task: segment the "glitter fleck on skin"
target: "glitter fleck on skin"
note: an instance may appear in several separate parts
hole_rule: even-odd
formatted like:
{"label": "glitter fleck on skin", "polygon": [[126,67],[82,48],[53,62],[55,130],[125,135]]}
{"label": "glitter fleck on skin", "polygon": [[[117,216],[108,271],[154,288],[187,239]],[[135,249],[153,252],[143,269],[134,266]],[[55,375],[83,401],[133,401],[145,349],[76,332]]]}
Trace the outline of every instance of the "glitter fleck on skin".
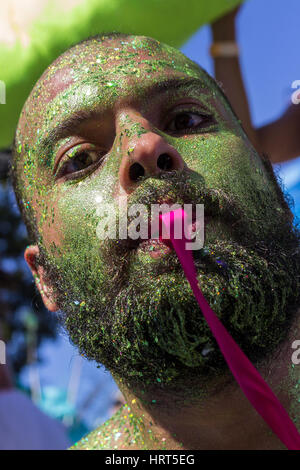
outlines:
{"label": "glitter fleck on skin", "polygon": [[[251,146],[225,98],[210,77],[194,63],[174,49],[149,38],[131,36],[106,40],[103,44],[96,40],[76,46],[54,62],[40,79],[24,107],[16,133],[14,168],[20,175],[18,189],[33,229],[36,220],[39,250],[48,254],[59,281],[51,295],[43,290],[43,298],[49,309],[57,311],[56,294],[59,289],[58,303],[68,310],[66,325],[72,339],[82,354],[103,364],[111,370],[128,403],[110,420],[81,441],[75,448],[132,449],[169,449],[192,448],[172,429],[162,431],[158,414],[168,393],[177,396],[178,414],[196,400],[203,400],[228,379],[218,352],[179,269],[178,260],[170,253],[156,258],[141,250],[125,251],[116,243],[107,244],[97,239],[96,230],[100,220],[98,204],[111,203],[117,206],[121,197],[129,203],[143,202],[149,204],[160,198],[179,202],[203,202],[203,194],[210,197],[209,208],[216,215],[206,228],[205,248],[195,254],[199,281],[210,304],[232,333],[238,337],[246,351],[261,358],[281,342],[289,316],[286,307],[299,300],[299,281],[294,274],[299,266],[299,257],[287,259],[284,250],[270,271],[267,260],[261,254],[266,242],[284,247],[284,239],[291,229],[283,200],[263,161]],[[182,171],[160,178],[155,173],[137,182],[129,182],[126,170],[134,161],[138,145],[144,142],[158,142],[174,155],[180,155],[184,164]],[[171,124],[180,112],[199,114],[204,119],[200,128],[175,133]],[[79,155],[89,150],[89,167],[80,169]],[[216,357],[216,365],[209,369],[211,357]]]}

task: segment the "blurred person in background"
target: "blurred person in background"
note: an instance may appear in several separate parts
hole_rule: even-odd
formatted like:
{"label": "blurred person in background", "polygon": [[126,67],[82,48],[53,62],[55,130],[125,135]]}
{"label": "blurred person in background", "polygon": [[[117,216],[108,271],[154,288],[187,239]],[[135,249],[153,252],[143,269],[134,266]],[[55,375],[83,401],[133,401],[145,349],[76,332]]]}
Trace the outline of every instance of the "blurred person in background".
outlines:
{"label": "blurred person in background", "polygon": [[300,90],[298,96],[295,100],[278,119],[259,128],[254,128],[251,118],[247,96],[243,82],[239,59],[239,49],[236,37],[236,20],[239,10],[243,7],[239,7],[214,22],[211,27],[213,38],[213,42],[210,49],[211,55],[214,61],[215,78],[226,94],[244,129],[253,145],[259,152],[267,155],[272,163],[280,163],[300,156]]}
{"label": "blurred person in background", "polygon": [[8,364],[4,364],[0,363],[0,450],[65,450],[70,444],[70,443],[63,425],[59,422],[51,418],[41,411],[32,401],[28,396],[14,387],[12,375]]}

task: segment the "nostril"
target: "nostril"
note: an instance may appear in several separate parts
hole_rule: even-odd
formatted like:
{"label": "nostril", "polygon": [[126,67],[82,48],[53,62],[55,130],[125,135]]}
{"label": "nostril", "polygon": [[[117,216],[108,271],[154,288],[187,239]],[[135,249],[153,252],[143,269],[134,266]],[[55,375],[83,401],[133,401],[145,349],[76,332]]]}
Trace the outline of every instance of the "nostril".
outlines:
{"label": "nostril", "polygon": [[129,172],[129,176],[132,181],[136,181],[139,177],[141,177],[145,175],[145,171],[142,165],[136,162],[130,166]]}
{"label": "nostril", "polygon": [[166,154],[162,154],[158,157],[157,164],[158,167],[163,170],[171,170],[173,166],[173,164],[171,156],[165,153]]}

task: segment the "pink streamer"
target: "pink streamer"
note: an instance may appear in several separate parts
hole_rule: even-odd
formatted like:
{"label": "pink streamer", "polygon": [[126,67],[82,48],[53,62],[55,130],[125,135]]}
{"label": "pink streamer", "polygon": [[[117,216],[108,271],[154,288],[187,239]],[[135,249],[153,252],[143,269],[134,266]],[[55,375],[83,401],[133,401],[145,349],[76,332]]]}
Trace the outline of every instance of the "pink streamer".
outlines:
{"label": "pink streamer", "polygon": [[[184,235],[179,239],[174,239],[174,228],[175,220],[180,219],[183,227],[184,218],[186,215],[183,209],[179,209],[164,214],[160,214],[160,218],[168,231],[172,243],[187,278],[201,310],[215,338],[226,361],[232,373],[245,395],[252,405],[282,442],[290,450],[300,450],[300,435],[296,427],[279,401],[257,370],[232,338],[211,308],[202,293],[199,286],[196,275],[196,271],[193,258],[191,251],[185,248],[185,243],[192,241],[186,239]],[[167,240],[160,237],[165,243]]]}

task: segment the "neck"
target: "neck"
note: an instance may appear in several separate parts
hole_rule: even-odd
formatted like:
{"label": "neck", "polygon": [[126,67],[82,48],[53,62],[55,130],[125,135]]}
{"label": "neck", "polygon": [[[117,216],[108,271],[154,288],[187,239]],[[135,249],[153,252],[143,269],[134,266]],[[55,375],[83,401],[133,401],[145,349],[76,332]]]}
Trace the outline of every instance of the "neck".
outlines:
{"label": "neck", "polygon": [[[186,383],[184,387],[173,390],[163,387],[136,391],[117,378],[118,384],[124,395],[127,403],[122,411],[123,417],[131,416],[131,428],[135,430],[135,442],[136,448],[158,449],[211,449],[215,450],[228,449],[286,449],[250,404],[229,372],[225,372],[222,377],[215,378],[203,387],[203,382],[193,380],[192,389],[200,392],[190,395],[191,387]],[[294,365],[291,358],[293,351],[291,347],[293,341],[300,338],[300,332],[294,323],[287,338],[277,349],[268,360],[256,366],[262,376],[272,389],[300,431],[300,419],[298,386],[300,387],[300,365]]]}

